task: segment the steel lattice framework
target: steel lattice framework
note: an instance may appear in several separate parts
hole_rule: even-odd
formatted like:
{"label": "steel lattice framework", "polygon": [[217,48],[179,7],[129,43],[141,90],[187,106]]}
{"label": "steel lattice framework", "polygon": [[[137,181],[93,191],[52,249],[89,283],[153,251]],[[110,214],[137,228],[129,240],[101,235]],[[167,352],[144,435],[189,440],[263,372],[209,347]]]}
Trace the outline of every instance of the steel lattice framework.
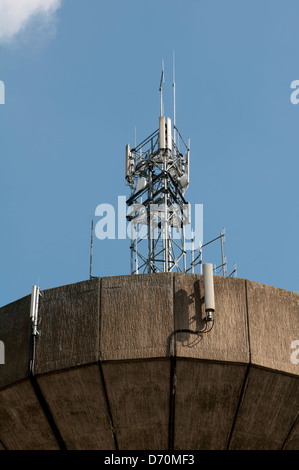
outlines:
{"label": "steel lattice framework", "polygon": [[[190,150],[183,140],[175,126],[172,129],[171,119],[160,115],[159,122],[159,128],[134,148],[126,147],[126,181],[131,190],[131,195],[127,201],[128,211],[127,218],[131,226],[131,274],[145,272],[149,273],[158,272],[186,272],[185,228],[189,223],[189,205],[185,199],[184,194],[189,184],[189,160]],[[176,143],[176,137],[183,142],[185,149],[185,156],[180,152],[179,147]]]}

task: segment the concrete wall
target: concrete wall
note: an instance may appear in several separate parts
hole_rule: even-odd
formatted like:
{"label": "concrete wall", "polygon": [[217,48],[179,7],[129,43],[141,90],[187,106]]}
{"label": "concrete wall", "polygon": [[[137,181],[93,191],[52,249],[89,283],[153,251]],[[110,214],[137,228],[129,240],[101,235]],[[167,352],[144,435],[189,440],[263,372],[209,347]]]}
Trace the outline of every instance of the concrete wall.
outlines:
{"label": "concrete wall", "polygon": [[298,396],[298,364],[291,358],[293,341],[299,339],[299,294],[241,279],[215,277],[215,322],[211,331],[197,335],[182,333],[171,334],[178,329],[201,330],[204,326],[204,291],[202,275],[172,273],[99,278],[43,291],[39,307],[38,328],[41,334],[36,343],[34,375],[29,376],[30,346],[31,342],[29,317],[30,295],[0,309],[0,339],[5,343],[6,365],[0,365],[0,449],[179,449],[299,449]]}

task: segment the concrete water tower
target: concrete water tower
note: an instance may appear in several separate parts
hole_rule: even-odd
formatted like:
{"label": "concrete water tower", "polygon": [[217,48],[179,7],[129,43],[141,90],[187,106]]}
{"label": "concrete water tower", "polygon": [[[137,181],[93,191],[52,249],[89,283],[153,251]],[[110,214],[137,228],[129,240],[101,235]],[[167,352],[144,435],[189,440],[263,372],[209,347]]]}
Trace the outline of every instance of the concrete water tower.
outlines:
{"label": "concrete water tower", "polygon": [[[135,230],[131,245],[131,275],[93,278],[78,283],[40,291],[36,286],[31,294],[0,309],[0,342],[3,359],[0,363],[0,450],[73,449],[137,450],[266,449],[299,449],[298,386],[299,351],[299,294],[236,277],[213,275],[213,266],[205,265],[203,274],[194,272],[197,257],[200,269],[203,265],[202,246],[189,263],[184,243],[185,191],[189,181],[189,144],[182,154],[178,149],[178,129],[160,112],[158,129],[139,145],[126,150],[126,179],[131,191],[128,201],[130,222]],[[142,228],[144,239],[138,241],[138,233]],[[173,230],[177,230],[179,237],[173,238]],[[150,203],[156,206],[156,211],[151,211]]]}

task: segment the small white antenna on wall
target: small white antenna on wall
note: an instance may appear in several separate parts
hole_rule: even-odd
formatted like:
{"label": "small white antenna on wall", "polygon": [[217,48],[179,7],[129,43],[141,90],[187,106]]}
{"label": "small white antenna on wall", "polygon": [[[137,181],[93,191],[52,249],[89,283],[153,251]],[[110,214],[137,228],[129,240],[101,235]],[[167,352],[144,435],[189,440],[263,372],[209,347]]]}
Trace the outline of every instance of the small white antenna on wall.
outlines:
{"label": "small white antenna on wall", "polygon": [[211,321],[213,317],[214,316],[212,316],[215,310],[214,284],[213,279],[213,264],[209,263],[207,263],[203,265],[203,271],[205,298],[205,310],[207,315],[206,317],[207,321]]}

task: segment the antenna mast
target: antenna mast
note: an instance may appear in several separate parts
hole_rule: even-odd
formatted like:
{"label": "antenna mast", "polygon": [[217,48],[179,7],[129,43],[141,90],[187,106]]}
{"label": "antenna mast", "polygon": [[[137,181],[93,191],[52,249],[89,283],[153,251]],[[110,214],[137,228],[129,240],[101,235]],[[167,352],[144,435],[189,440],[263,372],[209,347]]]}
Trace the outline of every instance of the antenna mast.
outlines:
{"label": "antenna mast", "polygon": [[[130,225],[127,231],[131,236],[131,274],[166,272],[195,272],[195,267],[200,264],[200,274],[203,274],[203,248],[220,239],[222,264],[214,268],[215,273],[221,266],[224,277],[227,269],[227,262],[224,254],[225,228],[219,236],[203,244],[201,239],[198,247],[194,246],[196,232],[190,227],[190,206],[185,198],[185,192],[189,185],[190,165],[190,138],[187,146],[176,125],[175,66],[175,57],[173,51],[173,124],[170,118],[164,116],[162,89],[164,81],[164,60],[162,60],[162,70],[159,89],[160,95],[160,112],[158,128],[137,145],[135,127],[135,146],[131,149],[129,143],[126,147],[126,183],[130,188],[131,194],[127,201],[127,219]],[[191,248],[187,249],[186,226],[191,229]],[[188,264],[187,257],[191,258]],[[236,273],[236,267],[232,274]]]}
{"label": "antenna mast", "polygon": [[161,76],[159,89],[160,93],[160,116],[162,117],[164,113],[163,112],[163,107],[162,90],[162,86],[164,82],[165,84],[164,77],[164,60],[162,60],[162,71]]}
{"label": "antenna mast", "polygon": [[127,201],[128,211],[127,218],[131,225],[131,273],[134,274],[146,272],[150,273],[157,272],[186,272],[185,227],[189,220],[188,214],[189,206],[184,195],[189,183],[188,161],[189,157],[189,150],[182,140],[186,148],[185,156],[179,151],[175,141],[171,119],[163,114],[162,85],[164,81],[164,61],[162,61],[162,71],[159,90],[160,94],[160,113],[158,129],[131,150],[128,143],[126,149],[126,180],[131,189],[131,195]]}
{"label": "antenna mast", "polygon": [[175,55],[173,50],[173,133],[174,145],[176,145],[176,115],[175,98]]}

